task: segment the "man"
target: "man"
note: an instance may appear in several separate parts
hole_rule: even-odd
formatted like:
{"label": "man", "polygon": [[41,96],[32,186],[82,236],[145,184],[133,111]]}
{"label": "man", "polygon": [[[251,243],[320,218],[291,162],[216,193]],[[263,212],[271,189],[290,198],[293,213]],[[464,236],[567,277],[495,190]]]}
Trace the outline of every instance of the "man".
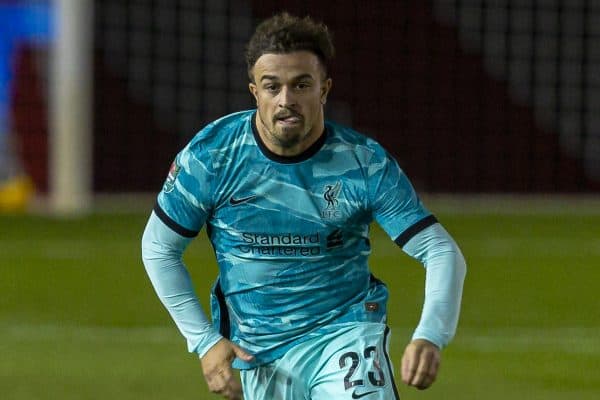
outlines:
{"label": "man", "polygon": [[[463,256],[451,237],[420,202],[408,180],[391,156],[376,142],[352,130],[324,119],[323,107],[333,83],[326,70],[334,50],[326,27],[308,18],[300,19],[283,13],[261,23],[248,44],[247,55],[250,88],[258,109],[235,113],[207,125],[176,157],[142,238],[144,264],[155,289],[189,344],[189,350],[198,353],[209,389],[230,399],[241,399],[241,387],[231,368],[240,368],[244,399],[399,399],[388,354],[389,332],[386,322],[387,288],[368,271],[369,225],[375,219],[396,243],[426,266],[426,297],[421,320],[402,358],[402,381],[421,390],[430,386],[437,374],[441,349],[452,338],[457,325],[465,268]],[[212,324],[208,321],[200,305],[181,259],[184,249],[205,223],[221,271],[211,296]]]}

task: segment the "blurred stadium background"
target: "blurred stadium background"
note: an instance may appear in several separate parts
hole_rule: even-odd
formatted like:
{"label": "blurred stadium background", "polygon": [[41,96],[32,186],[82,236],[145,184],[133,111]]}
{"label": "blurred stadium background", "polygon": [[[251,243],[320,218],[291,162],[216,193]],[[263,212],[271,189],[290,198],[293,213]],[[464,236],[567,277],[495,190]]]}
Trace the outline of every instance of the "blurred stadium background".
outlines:
{"label": "blurred stadium background", "polygon": [[[147,215],[175,154],[205,123],[230,112],[254,107],[247,88],[244,46],[258,20],[283,10],[324,20],[333,31],[338,54],[331,70],[334,82],[327,115],[378,139],[395,155],[427,203],[453,234],[465,252],[469,267],[462,318],[456,340],[445,352],[440,380],[430,391],[420,392],[401,387],[403,399],[597,399],[600,395],[600,381],[595,364],[600,356],[600,305],[597,294],[600,273],[600,0],[410,0],[348,1],[194,0],[57,0],[49,3],[57,9],[57,46],[48,48],[21,42],[15,52],[12,114],[20,158],[38,193],[28,213],[0,215],[0,398],[5,399],[115,399],[216,398],[207,393],[197,361],[185,355],[185,346],[151,290],[140,261],[139,240]],[[391,288],[394,359],[399,365],[402,349],[418,317],[422,294],[422,269],[398,250],[375,227],[372,268]],[[186,256],[204,302],[216,271],[210,247],[202,233]],[[77,65],[90,67],[80,72],[53,58],[62,44],[77,38],[82,50]],[[74,195],[56,182],[73,180],[82,196],[68,206],[75,216],[59,218],[52,211],[64,214],[51,199]],[[74,106],[68,94],[47,91],[72,73],[84,99]],[[58,166],[65,155],[81,162],[65,169]],[[80,127],[65,143],[59,130]],[[61,120],[57,113],[70,114],[72,125]],[[40,60],[54,67],[46,74]]]}
{"label": "blurred stadium background", "polygon": [[[394,1],[288,1],[284,4],[287,10],[301,15],[310,14],[327,22],[336,37],[337,57],[331,71],[335,84],[328,110],[330,116],[347,122],[380,140],[394,153],[420,189],[429,192],[537,192],[600,192],[600,2],[592,0],[558,1],[478,0]],[[206,123],[233,110],[252,108],[243,56],[244,46],[257,20],[282,9],[278,1],[217,0],[137,1],[98,0],[93,2],[93,191],[104,193],[157,191],[173,154]],[[48,116],[42,84],[34,66],[35,49],[23,46],[17,58],[16,122],[25,164],[40,190],[48,189]]]}

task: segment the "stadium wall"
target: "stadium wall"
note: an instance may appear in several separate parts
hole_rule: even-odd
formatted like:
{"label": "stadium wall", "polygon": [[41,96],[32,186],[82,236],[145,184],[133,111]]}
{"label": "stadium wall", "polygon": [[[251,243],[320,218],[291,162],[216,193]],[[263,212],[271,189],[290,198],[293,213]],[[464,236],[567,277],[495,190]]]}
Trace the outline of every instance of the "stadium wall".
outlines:
{"label": "stadium wall", "polygon": [[[293,0],[286,2],[286,10],[299,15],[309,14],[326,22],[333,32],[338,53],[331,70],[334,86],[327,113],[378,139],[396,156],[419,190],[430,192],[562,192],[599,192],[600,180],[589,167],[596,127],[586,122],[599,106],[584,86],[597,87],[580,77],[578,95],[592,101],[569,102],[573,94],[563,88],[555,76],[552,95],[557,98],[551,105],[556,117],[540,119],[535,95],[539,76],[530,75],[529,95],[521,96],[509,74],[496,73],[482,36],[496,20],[484,6],[470,11],[486,16],[479,30],[468,33],[459,17],[443,14],[449,10],[464,10],[464,1],[337,1]],[[243,64],[243,47],[256,22],[279,11],[279,3],[271,0],[254,1],[228,0],[149,2],[97,0],[95,6],[94,183],[96,192],[158,191],[174,154],[203,125],[224,113],[252,107]],[[44,107],[29,107],[43,102],[41,81],[29,66],[33,54],[25,49],[18,65],[16,119],[26,165],[40,188],[46,188],[45,128],[41,123],[27,129],[23,127],[45,119]],[[554,52],[551,65],[557,74],[566,74],[562,59],[585,67],[595,60],[594,49],[583,46],[578,58],[568,51]],[[565,146],[563,110],[577,110],[581,125],[572,135],[578,139],[576,146]],[[575,47],[592,41],[597,33],[584,29],[581,35],[569,37]],[[586,21],[600,12],[583,0],[581,17]],[[504,64],[520,61],[511,50],[496,61]],[[535,16],[549,13],[549,9],[531,6],[522,11]],[[506,0],[506,7],[497,13],[514,12],[520,2]],[[533,67],[549,61],[536,58],[534,50],[527,60]],[[550,10],[560,15],[568,12],[557,2],[549,2],[556,6]],[[544,34],[538,23],[529,27],[537,38]],[[559,33],[569,31],[560,18],[556,26]],[[480,46],[469,45],[469,37],[480,37]],[[509,23],[502,31],[507,38],[512,31]]]}

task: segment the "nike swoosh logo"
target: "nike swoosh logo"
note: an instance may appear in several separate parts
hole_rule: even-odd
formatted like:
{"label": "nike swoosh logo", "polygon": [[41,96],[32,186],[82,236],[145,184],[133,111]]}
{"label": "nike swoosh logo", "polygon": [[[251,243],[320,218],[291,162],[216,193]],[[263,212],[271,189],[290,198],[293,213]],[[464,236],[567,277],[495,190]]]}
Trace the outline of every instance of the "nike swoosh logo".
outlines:
{"label": "nike swoosh logo", "polygon": [[244,203],[253,199],[257,197],[256,195],[252,195],[252,196],[245,197],[237,199],[236,199],[233,197],[231,197],[229,203],[233,206],[240,205],[238,204]]}
{"label": "nike swoosh logo", "polygon": [[366,396],[378,392],[376,391],[371,391],[360,394],[357,394],[355,390],[352,394],[352,399],[358,399]]}

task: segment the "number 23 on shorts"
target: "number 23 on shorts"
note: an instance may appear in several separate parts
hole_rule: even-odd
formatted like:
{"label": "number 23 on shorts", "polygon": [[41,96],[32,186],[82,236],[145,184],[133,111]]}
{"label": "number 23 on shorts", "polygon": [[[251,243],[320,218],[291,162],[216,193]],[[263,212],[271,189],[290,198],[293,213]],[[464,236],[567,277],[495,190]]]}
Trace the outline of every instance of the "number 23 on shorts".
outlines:
{"label": "number 23 on shorts", "polygon": [[[339,359],[339,368],[347,371],[343,378],[343,385],[346,393],[351,392],[351,399],[365,398],[370,399],[388,399],[399,398],[391,374],[391,367],[386,359],[381,362],[376,346],[367,346],[362,353],[354,351],[344,352]],[[386,373],[384,369],[391,375],[386,379]],[[390,384],[386,388],[386,383]],[[391,389],[393,393],[388,393]]]}

